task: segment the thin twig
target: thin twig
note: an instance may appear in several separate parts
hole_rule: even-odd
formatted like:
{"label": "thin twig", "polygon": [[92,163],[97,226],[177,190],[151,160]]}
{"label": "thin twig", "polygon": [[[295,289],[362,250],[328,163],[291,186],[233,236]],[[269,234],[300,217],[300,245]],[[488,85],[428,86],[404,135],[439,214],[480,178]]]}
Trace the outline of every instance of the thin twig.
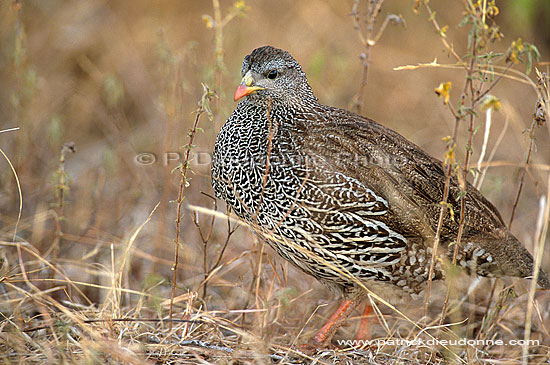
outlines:
{"label": "thin twig", "polygon": [[[486,152],[492,123],[492,108],[487,108],[486,113],[485,124],[485,128],[483,142],[480,155],[478,159],[477,165],[476,167],[478,172],[482,171],[481,170],[481,165],[485,157]],[[479,172],[475,177],[473,181],[473,185],[477,187],[477,182],[480,177]]]}
{"label": "thin twig", "polygon": [[4,152],[0,147],[0,152],[9,165],[12,172],[14,176],[16,182],[18,193],[19,203],[17,220],[16,221],[13,234],[12,241],[15,242],[17,237],[17,232],[19,224],[21,220],[22,211],[23,207],[22,191],[20,181],[16,170],[8,156],[4,153]]}
{"label": "thin twig", "polygon": [[[75,153],[76,152],[73,141],[65,144],[61,147],[59,165],[57,173],[58,181],[57,191],[58,197],[58,202],[56,222],[56,234],[52,248],[52,262],[53,266],[57,266],[59,250],[63,236],[62,227],[62,222],[64,218],[64,199],[65,193],[68,189],[65,170],[65,157],[67,152]],[[51,271],[50,277],[53,278],[55,272]]]}
{"label": "thin twig", "polygon": [[[211,219],[208,232],[205,237],[201,228],[198,220],[198,216],[197,212],[193,212],[193,221],[198,231],[202,241],[203,245],[203,280],[202,284],[203,288],[203,294],[202,296],[205,300],[207,291],[207,279],[211,271],[208,269],[207,258],[207,253],[208,243],[212,234],[215,220],[214,214]],[[216,198],[208,194],[202,192],[200,193],[208,197],[213,200],[214,208],[212,209],[217,210],[217,202]]]}
{"label": "thin twig", "polygon": [[477,184],[475,185],[476,189],[480,190],[485,178],[487,172],[489,168],[492,163],[497,150],[501,143],[507,130],[509,123],[508,117],[506,117],[504,126],[501,131],[486,162],[482,162],[478,165],[483,168],[478,176]]}
{"label": "thin twig", "polygon": [[445,36],[443,35],[442,30],[436,19],[435,14],[429,5],[428,1],[424,1],[424,5],[428,12],[429,18],[440,36],[439,38],[445,47],[456,59],[459,64],[467,71],[468,71],[466,64],[459,55],[455,52],[454,47],[449,44]]}
{"label": "thin twig", "polygon": [[[529,360],[529,341],[531,334],[532,318],[534,307],[534,298],[540,272],[550,220],[550,172],[547,176],[547,189],[546,196],[539,197],[539,211],[536,228],[534,254],[533,275],[528,293],[527,308],[525,320],[524,341],[522,348],[522,364],[527,364]],[[534,121],[538,124],[543,124],[550,115],[550,77],[546,74],[542,74],[536,70],[539,81],[537,91],[539,91],[539,99],[535,108]]]}
{"label": "thin twig", "polygon": [[529,132],[529,143],[527,155],[525,159],[525,167],[521,171],[520,181],[514,202],[508,226],[509,229],[511,229],[511,225],[515,216],[515,212],[519,202],[523,187],[526,173],[529,168],[529,164],[531,159],[531,156],[534,145],[535,138],[534,134],[537,124],[536,120],[533,120],[530,127]]}
{"label": "thin twig", "polygon": [[212,0],[212,3],[214,15],[214,29],[215,33],[214,42],[214,51],[216,58],[216,65],[215,84],[216,90],[221,90],[223,72],[224,68],[223,38],[223,26],[226,24],[222,24],[222,18],[219,0]]}
{"label": "thin twig", "polygon": [[[476,55],[478,38],[477,37],[477,32],[474,32],[471,48],[472,55],[469,66],[467,69],[467,75],[463,91],[461,95],[461,102],[466,98],[468,87],[469,85],[470,106],[468,133],[468,140],[466,148],[466,155],[462,173],[462,178],[458,177],[461,192],[460,207],[460,220],[456,239],[454,243],[454,247],[452,261],[452,265],[456,265],[457,256],[464,229],[465,221],[465,203],[467,195],[466,189],[468,172],[469,159],[471,154],[473,135],[473,131],[474,115],[472,111],[476,108],[474,100],[476,96],[474,92],[473,80],[472,76],[477,67],[477,59]],[[448,284],[439,323],[442,324],[445,317],[448,306],[452,284]],[[462,113],[459,120],[455,115],[455,131],[462,117]]]}
{"label": "thin twig", "polygon": [[360,0],[355,0],[353,4],[351,14],[354,26],[357,32],[364,49],[364,53],[361,54],[362,66],[362,71],[360,84],[358,92],[354,99],[352,110],[359,114],[361,114],[368,77],[368,69],[370,64],[371,54],[371,50],[381,36],[387,25],[389,19],[387,18],[377,35],[373,38],[375,20],[379,13],[384,0],[372,1],[374,0],[368,0],[368,5],[366,19],[365,17],[366,28],[364,33],[361,27],[361,19],[359,9]]}
{"label": "thin twig", "polygon": [[[215,263],[211,268],[209,271],[209,276],[212,271],[218,267],[222,259],[224,253],[228,245],[229,241],[231,237],[234,233],[237,230],[238,226],[232,229],[231,226],[231,221],[229,212],[228,211],[227,218],[227,232],[225,241],[221,251],[216,262]],[[229,206],[228,209],[229,211]]]}
{"label": "thin twig", "polygon": [[[183,200],[183,193],[184,189],[189,183],[186,175],[189,169],[190,163],[191,152],[196,134],[199,120],[201,115],[205,112],[209,112],[207,105],[214,96],[207,86],[203,84],[204,92],[199,103],[192,129],[190,130],[188,144],[185,146],[186,150],[185,157],[182,163],[179,167],[181,175],[180,185],[178,194],[177,205],[176,228],[175,251],[174,263],[172,268],[173,272],[173,279],[172,283],[170,305],[169,314],[169,318],[172,319],[173,313],[173,306],[177,281],[177,271],[179,260],[180,233],[181,231],[181,220],[182,216],[181,211]],[[171,332],[172,328],[172,322],[170,322],[169,329]]]}
{"label": "thin twig", "polygon": [[267,109],[266,116],[268,123],[268,133],[266,158],[264,172],[262,178],[262,188],[259,200],[254,215],[254,222],[257,226],[259,221],[257,221],[260,210],[264,200],[265,191],[269,177],[270,170],[271,166],[271,154],[273,146],[273,139],[278,129],[278,124],[273,122],[271,116],[271,108],[272,102],[271,98],[268,98],[267,103]]}
{"label": "thin twig", "polygon": [[[268,97],[266,116],[268,123],[268,133],[266,158],[264,172],[262,179],[262,188],[259,201],[254,216],[254,222],[255,226],[259,226],[257,220],[263,203],[266,187],[268,182],[271,165],[271,155],[273,147],[273,140],[278,129],[278,123],[272,119],[271,113],[272,99]],[[252,283],[254,285],[255,301],[256,308],[260,308],[258,296],[261,278],[262,263],[265,246],[265,242],[263,238],[260,241],[260,249],[258,254],[258,258],[256,262],[256,269]]]}
{"label": "thin twig", "polygon": [[539,273],[543,255],[550,217],[550,174],[548,174],[547,184],[548,188],[546,196],[539,197],[539,212],[537,222],[537,229],[535,237],[535,250],[534,255],[533,275],[528,293],[527,308],[525,318],[524,343],[522,347],[522,363],[527,364],[529,352],[529,340],[531,335],[532,319],[534,304],[534,298],[537,285],[537,280],[540,274]]}

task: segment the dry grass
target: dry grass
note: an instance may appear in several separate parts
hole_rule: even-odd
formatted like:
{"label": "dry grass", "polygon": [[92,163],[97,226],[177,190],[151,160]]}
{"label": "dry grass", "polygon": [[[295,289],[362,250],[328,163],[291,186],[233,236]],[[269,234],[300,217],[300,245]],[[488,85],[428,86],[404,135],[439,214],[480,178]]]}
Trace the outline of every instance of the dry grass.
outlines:
{"label": "dry grass", "polygon": [[[309,340],[338,303],[328,290],[281,259],[237,221],[227,216],[224,204],[213,200],[209,179],[209,157],[217,131],[234,107],[231,95],[239,80],[240,61],[251,49],[267,43],[289,50],[304,66],[316,95],[326,104],[360,109],[362,113],[391,127],[442,160],[449,149],[441,138],[452,134],[456,118],[432,91],[441,83],[452,81],[450,105],[458,105],[466,74],[453,57],[467,54],[467,29],[456,27],[463,16],[464,2],[430,2],[440,28],[449,25],[444,38],[436,32],[424,7],[415,16],[412,2],[385,0],[375,23],[367,7],[372,1],[281,2],[203,2],[138,0],[131,2],[81,2],[29,1],[0,3],[0,223],[0,362],[97,363],[308,363],[374,363],[519,362],[548,363],[550,343],[550,292],[535,291],[526,280],[474,280],[458,272],[449,295],[445,284],[433,282],[426,316],[422,297],[394,309],[373,298],[377,323],[373,328],[373,339],[418,341],[414,342],[327,350],[305,355],[295,346]],[[490,113],[491,129],[485,130],[485,112],[473,119],[473,132],[468,132],[469,119],[457,126],[455,160],[462,168],[469,153],[472,167],[481,167],[482,175],[476,182],[509,222],[514,215],[512,231],[532,253],[537,246],[542,267],[549,271],[548,204],[550,188],[550,123],[533,120],[533,112],[549,110],[547,104],[535,109],[536,99],[549,96],[533,71],[526,79],[522,63],[508,70],[505,62],[495,75],[507,74],[490,92],[501,100],[502,110]],[[498,20],[505,39],[489,45],[495,52],[504,52],[518,36],[538,46],[544,60],[550,59],[544,12],[550,10],[545,0],[532,2],[522,14],[511,2],[501,1]],[[432,339],[502,340],[504,344],[432,346],[426,344]],[[359,313],[337,334],[336,340],[352,339],[359,322]],[[388,25],[382,34],[379,29],[391,13],[406,19],[407,28]],[[200,120],[194,114],[204,92],[202,82],[217,94],[209,104],[202,98]],[[539,343],[528,348],[508,343],[527,338]],[[428,64],[409,71],[394,71],[398,66]],[[175,241],[179,243],[178,264],[174,269]],[[179,163],[184,176],[171,172]],[[446,316],[439,321],[447,298]],[[536,66],[548,73],[548,63]],[[471,136],[473,149],[464,148]],[[187,150],[193,158],[186,164]]]}

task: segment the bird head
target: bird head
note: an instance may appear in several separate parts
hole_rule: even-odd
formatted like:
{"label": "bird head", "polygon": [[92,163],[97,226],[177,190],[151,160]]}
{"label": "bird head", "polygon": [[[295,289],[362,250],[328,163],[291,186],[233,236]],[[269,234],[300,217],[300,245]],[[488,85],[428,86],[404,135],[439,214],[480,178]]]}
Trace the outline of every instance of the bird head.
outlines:
{"label": "bird head", "polygon": [[244,97],[253,102],[265,102],[270,98],[275,103],[295,103],[298,99],[303,101],[309,99],[316,100],[308,83],[306,76],[298,62],[286,51],[269,46],[264,46],[256,49],[244,59],[242,69],[242,80],[235,93],[234,100],[236,101]]}

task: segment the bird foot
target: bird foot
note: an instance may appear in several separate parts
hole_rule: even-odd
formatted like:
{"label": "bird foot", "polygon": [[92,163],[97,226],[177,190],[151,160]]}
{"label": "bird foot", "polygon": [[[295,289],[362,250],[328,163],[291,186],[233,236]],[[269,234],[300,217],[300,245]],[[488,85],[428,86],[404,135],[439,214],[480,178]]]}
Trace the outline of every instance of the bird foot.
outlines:
{"label": "bird foot", "polygon": [[325,344],[320,344],[313,342],[309,343],[307,343],[298,345],[297,348],[300,351],[306,354],[312,354],[321,350],[338,350],[339,348],[331,343]]}
{"label": "bird foot", "polygon": [[360,325],[355,338],[356,342],[362,341],[366,341],[371,339],[371,333],[370,328],[372,323],[376,322],[376,317],[372,317],[372,307],[368,303],[364,309],[361,319]]}

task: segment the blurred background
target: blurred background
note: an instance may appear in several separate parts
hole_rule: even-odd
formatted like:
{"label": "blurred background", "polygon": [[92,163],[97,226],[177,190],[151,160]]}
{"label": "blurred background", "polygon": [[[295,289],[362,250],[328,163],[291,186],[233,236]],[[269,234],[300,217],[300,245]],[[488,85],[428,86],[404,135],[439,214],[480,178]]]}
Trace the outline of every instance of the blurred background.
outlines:
{"label": "blurred background", "polygon": [[[124,277],[125,287],[155,293],[168,299],[174,253],[176,205],[181,174],[172,171],[181,161],[205,83],[217,96],[211,103],[213,120],[202,114],[195,139],[189,186],[185,188],[177,294],[202,290],[204,246],[197,224],[206,237],[212,216],[198,213],[196,220],[188,205],[215,209],[209,175],[209,157],[218,131],[235,106],[232,95],[240,80],[241,60],[256,47],[268,44],[288,50],[303,65],[316,96],[325,104],[349,109],[360,87],[362,46],[350,16],[353,1],[229,0],[212,1],[150,0],[120,1],[0,1],[0,130],[19,126],[19,130],[0,134],[0,146],[16,169],[23,193],[23,209],[16,240],[29,242],[45,258],[56,256],[57,265],[73,281],[109,285],[112,258],[121,257],[132,235],[160,201],[158,208],[133,243],[131,259]],[[457,103],[465,75],[462,71],[434,68],[395,72],[394,67],[428,62],[453,63],[423,8],[415,15],[412,1],[386,0],[374,28],[378,29],[387,14],[401,15],[407,25],[389,25],[372,51],[362,114],[396,130],[441,160],[446,148],[442,138],[453,133],[454,118],[433,91],[441,82],[452,81],[451,102]],[[233,233],[220,261],[221,268],[211,276],[203,305],[209,309],[242,309],[251,306],[250,293],[260,246],[253,234],[242,226]],[[537,95],[532,87],[506,78],[491,93],[500,98],[504,108],[495,113],[488,146],[491,150],[505,124],[509,125],[493,160],[522,164],[530,144],[527,130],[532,123]],[[287,324],[297,319],[303,324],[318,304],[330,302],[335,297],[310,277],[294,269],[267,248],[261,285],[268,298],[280,302],[301,298],[303,304],[286,311]],[[544,61],[550,59],[550,3],[546,0],[499,0],[500,14],[495,18],[505,38],[490,47],[503,53],[518,37],[537,46]],[[545,193],[550,155],[550,141],[547,127],[537,128],[533,162],[547,167],[528,172],[512,230],[532,253],[539,197]],[[519,185],[520,168],[511,165],[490,168],[481,190],[498,208],[508,222]],[[18,191],[12,172],[5,158],[0,158],[0,241],[11,241],[18,214]],[[440,25],[448,25],[447,37],[459,55],[466,53],[467,27],[458,28],[463,12],[463,1],[430,1]],[[228,236],[227,220],[216,217],[206,248],[206,267],[210,270],[219,258]],[[95,303],[101,303],[107,291],[84,285],[81,290]],[[14,247],[2,247],[10,270],[16,264]],[[475,134],[472,162],[478,160],[483,132]],[[463,125],[457,151],[459,160],[463,158],[467,132]],[[73,141],[75,152],[65,151],[64,171],[60,171],[62,145]],[[547,241],[543,267],[550,272],[550,245]],[[225,214],[225,205],[219,200],[217,210]],[[482,116],[476,120],[476,127],[484,128]],[[65,188],[60,209],[60,183]],[[358,8],[366,10],[366,0]],[[128,296],[127,305],[136,299]],[[222,18],[223,28],[215,21]],[[30,278],[40,277],[40,270]]]}

